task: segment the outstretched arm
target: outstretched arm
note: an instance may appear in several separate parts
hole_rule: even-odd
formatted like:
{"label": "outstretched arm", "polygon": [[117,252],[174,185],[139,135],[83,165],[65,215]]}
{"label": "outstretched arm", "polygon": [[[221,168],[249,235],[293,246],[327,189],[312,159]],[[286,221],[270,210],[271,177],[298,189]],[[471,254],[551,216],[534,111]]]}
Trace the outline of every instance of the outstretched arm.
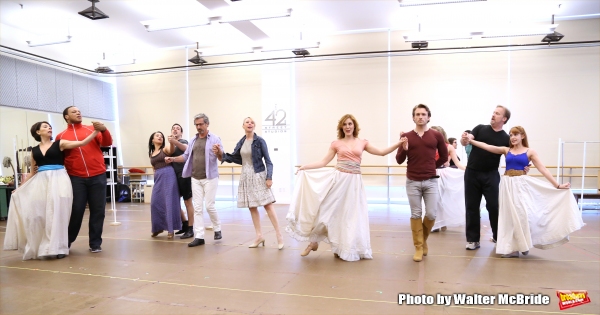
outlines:
{"label": "outstretched arm", "polygon": [[300,166],[297,171],[304,170],[320,168],[325,166],[335,157],[335,153],[334,149],[330,147],[327,153],[327,154],[321,161],[308,164]]}
{"label": "outstretched arm", "polygon": [[449,151],[449,155],[452,160],[457,167],[462,170],[465,170],[465,166],[458,160],[457,156],[456,151],[453,146],[450,146],[448,147]]}
{"label": "outstretched arm", "polygon": [[474,140],[470,140],[469,143],[480,148],[492,153],[499,154],[507,154],[509,149],[508,147],[502,147],[494,146],[478,141]]}
{"label": "outstretched arm", "polygon": [[559,189],[566,189],[570,188],[570,183],[568,182],[564,184],[560,184],[555,180],[547,169],[543,164],[540,159],[537,153],[537,152],[532,149],[529,149],[528,154],[528,156],[538,170],[549,182],[553,184],[553,186]]}
{"label": "outstretched arm", "polygon": [[384,156],[392,152],[398,148],[402,142],[398,141],[393,145],[387,148],[383,149],[381,149],[377,148],[370,144],[370,141],[365,148],[365,152],[366,151],[371,154],[375,155]]}
{"label": "outstretched arm", "polygon": [[72,141],[66,140],[64,139],[60,140],[60,150],[62,151],[66,149],[72,149],[80,147],[85,145],[92,141],[96,136],[99,132],[98,130],[94,130],[94,132],[86,137],[83,141]]}

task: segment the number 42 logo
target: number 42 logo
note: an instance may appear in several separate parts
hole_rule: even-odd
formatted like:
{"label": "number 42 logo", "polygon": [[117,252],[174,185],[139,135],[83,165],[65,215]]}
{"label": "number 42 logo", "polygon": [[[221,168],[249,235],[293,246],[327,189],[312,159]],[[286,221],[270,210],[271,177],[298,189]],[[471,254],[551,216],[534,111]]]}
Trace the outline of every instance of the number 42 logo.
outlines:
{"label": "number 42 logo", "polygon": [[[272,126],[285,126],[286,124],[286,119],[285,121],[286,115],[286,111],[282,109],[277,109],[279,110],[274,110],[269,114],[265,120],[267,122],[272,122]],[[281,118],[278,117],[282,116],[281,117]]]}

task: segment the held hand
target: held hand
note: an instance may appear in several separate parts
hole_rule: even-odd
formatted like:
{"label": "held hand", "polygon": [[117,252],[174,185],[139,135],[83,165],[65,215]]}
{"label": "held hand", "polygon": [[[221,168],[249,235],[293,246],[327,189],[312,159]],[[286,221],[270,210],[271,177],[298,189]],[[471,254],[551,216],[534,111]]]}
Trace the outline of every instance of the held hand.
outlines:
{"label": "held hand", "polygon": [[104,124],[100,122],[92,121],[92,122],[94,129],[100,132],[102,132],[106,130],[107,129],[105,125]]}
{"label": "held hand", "polygon": [[272,184],[272,180],[271,179],[267,179],[266,182],[266,184],[267,188],[271,188]]}
{"label": "held hand", "polygon": [[400,145],[403,149],[405,151],[409,150],[408,149],[408,138],[406,137],[401,137],[400,141]]}
{"label": "held hand", "polygon": [[171,163],[173,158],[171,157],[165,157],[164,159],[165,163],[169,164]]}
{"label": "held hand", "polygon": [[473,135],[466,132],[463,132],[461,136],[461,141],[466,141],[467,143],[474,138]]}
{"label": "held hand", "polygon": [[176,136],[170,135],[169,134],[168,139],[169,143],[175,144],[177,141],[175,137]]}
{"label": "held hand", "polygon": [[212,150],[214,154],[219,155],[220,153],[220,146],[218,144],[214,144],[212,147]]}

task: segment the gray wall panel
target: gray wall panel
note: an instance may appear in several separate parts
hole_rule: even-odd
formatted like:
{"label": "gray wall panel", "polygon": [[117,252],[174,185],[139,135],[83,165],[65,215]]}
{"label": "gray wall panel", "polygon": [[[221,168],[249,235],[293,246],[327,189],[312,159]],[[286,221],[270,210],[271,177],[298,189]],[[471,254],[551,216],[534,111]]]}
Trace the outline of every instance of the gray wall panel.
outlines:
{"label": "gray wall panel", "polygon": [[109,119],[110,116],[110,120],[115,120],[116,116],[114,112],[114,105],[113,103],[116,98],[114,94],[114,85],[106,82],[102,82],[103,92],[103,99],[102,101],[104,105],[103,107],[104,109],[104,113],[105,119]]}
{"label": "gray wall panel", "polygon": [[56,86],[56,77],[55,70],[47,67],[37,66],[38,90],[38,110],[50,112],[55,112],[59,109],[57,107]]}
{"label": "gray wall panel", "polygon": [[71,73],[60,71],[56,71],[56,89],[57,105],[58,111],[62,113],[65,108],[74,105],[73,100],[73,76]]}
{"label": "gray wall panel", "polygon": [[0,106],[7,106],[49,112],[61,113],[67,106],[77,106],[84,116],[113,121],[115,120],[114,105],[114,84],[41,65],[36,64],[2,55],[0,55]]}
{"label": "gray wall panel", "polygon": [[17,80],[18,106],[22,108],[31,109],[36,110],[38,105],[37,98],[38,100],[37,82],[37,74],[36,65],[31,63],[19,60],[15,60],[16,64]]}
{"label": "gray wall panel", "polygon": [[89,79],[88,80],[89,104],[89,109],[86,115],[92,117],[104,119],[104,109],[103,98],[103,82],[97,80]]}
{"label": "gray wall panel", "polygon": [[75,106],[79,108],[83,116],[87,116],[89,112],[89,99],[88,84],[88,80],[86,77],[75,75],[73,75],[73,102]]}
{"label": "gray wall panel", "polygon": [[15,107],[19,106],[18,105],[17,86],[16,67],[15,59],[4,56],[0,56],[0,105]]}

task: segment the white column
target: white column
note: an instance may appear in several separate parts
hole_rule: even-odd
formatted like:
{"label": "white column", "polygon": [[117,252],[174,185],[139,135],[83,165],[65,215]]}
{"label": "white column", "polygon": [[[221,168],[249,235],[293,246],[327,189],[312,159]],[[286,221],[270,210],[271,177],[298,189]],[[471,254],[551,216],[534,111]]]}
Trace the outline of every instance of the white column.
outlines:
{"label": "white column", "polygon": [[274,166],[272,190],[278,203],[289,203],[291,198],[293,177],[293,170],[295,143],[295,132],[293,124],[294,120],[293,115],[294,94],[293,63],[262,65],[262,116],[261,118],[262,132],[261,136],[265,139],[268,147],[271,160]]}

